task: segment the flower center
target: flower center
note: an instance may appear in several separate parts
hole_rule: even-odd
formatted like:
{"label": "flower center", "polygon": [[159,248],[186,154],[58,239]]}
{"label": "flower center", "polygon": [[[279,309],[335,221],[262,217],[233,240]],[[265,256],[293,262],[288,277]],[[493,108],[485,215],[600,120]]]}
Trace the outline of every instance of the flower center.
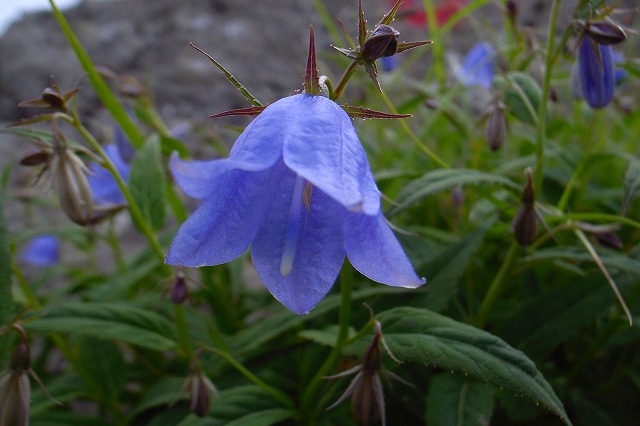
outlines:
{"label": "flower center", "polygon": [[298,243],[301,226],[301,213],[303,204],[310,210],[311,184],[300,176],[296,176],[292,198],[289,213],[285,241],[280,267],[280,272],[282,276],[286,276],[291,273]]}

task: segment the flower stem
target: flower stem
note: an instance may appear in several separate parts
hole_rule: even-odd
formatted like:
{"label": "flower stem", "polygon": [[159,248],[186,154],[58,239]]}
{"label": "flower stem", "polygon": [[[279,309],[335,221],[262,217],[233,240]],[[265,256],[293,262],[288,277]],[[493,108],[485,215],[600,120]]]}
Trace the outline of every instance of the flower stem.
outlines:
{"label": "flower stem", "polygon": [[546,132],[546,112],[550,89],[550,82],[554,59],[554,41],[556,30],[557,20],[559,12],[561,0],[554,0],[552,6],[551,15],[548,26],[547,35],[547,48],[545,60],[545,70],[543,80],[542,92],[538,112],[538,123],[536,137],[536,163],[534,173],[534,190],[540,195],[542,187],[544,167],[544,143]]}
{"label": "flower stem", "polygon": [[504,286],[506,276],[512,265],[519,247],[517,242],[514,240],[498,272],[490,286],[481,304],[476,318],[475,325],[480,328],[484,327],[489,313],[493,307]]}
{"label": "flower stem", "polygon": [[194,351],[190,341],[188,329],[185,317],[184,308],[182,304],[178,303],[173,305],[174,309],[174,314],[180,350],[181,350],[187,359],[191,359],[193,357]]}
{"label": "flower stem", "polygon": [[353,60],[345,70],[342,75],[339,82],[335,89],[331,95],[331,99],[334,101],[338,100],[342,94],[350,77],[351,77],[356,68],[358,64],[358,60]]}
{"label": "flower stem", "polygon": [[353,279],[353,270],[351,264],[345,263],[340,274],[341,300],[339,311],[339,330],[336,343],[320,368],[319,368],[302,395],[300,406],[300,411],[307,424],[312,424],[316,413],[323,408],[317,404],[323,385],[323,377],[329,375],[333,371],[339,360],[343,349],[348,340],[348,334],[350,322],[351,306],[351,298]]}

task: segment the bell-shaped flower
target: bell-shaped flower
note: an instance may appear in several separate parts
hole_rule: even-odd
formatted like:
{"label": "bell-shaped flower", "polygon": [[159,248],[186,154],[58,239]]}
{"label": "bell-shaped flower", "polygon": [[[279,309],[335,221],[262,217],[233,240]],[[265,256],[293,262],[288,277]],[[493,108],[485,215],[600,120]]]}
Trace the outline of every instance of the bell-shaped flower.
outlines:
{"label": "bell-shaped flower", "polygon": [[454,68],[454,74],[458,81],[466,86],[471,86],[478,85],[488,90],[491,88],[495,71],[495,59],[496,53],[494,48],[489,43],[481,42],[473,46],[464,57],[460,65]]}
{"label": "bell-shaped flower", "polygon": [[608,45],[599,44],[589,37],[584,37],[580,45],[578,56],[578,74],[582,96],[592,108],[601,108],[607,105],[611,101],[613,97],[615,78],[611,47]]}
{"label": "bell-shaped flower", "polygon": [[187,195],[204,201],[178,230],[166,258],[167,264],[194,267],[226,263],[240,256],[250,245],[253,263],[260,278],[276,299],[297,315],[308,313],[330,290],[341,269],[346,255],[357,270],[374,281],[393,286],[415,288],[425,283],[415,273],[408,259],[383,216],[380,203],[380,193],[373,178],[365,152],[360,143],[350,118],[339,105],[325,97],[306,94],[298,94],[277,101],[264,109],[239,137],[232,149],[228,158],[202,162],[185,162],[173,154],[170,167],[177,182]]}
{"label": "bell-shaped flower", "polygon": [[59,238],[53,235],[45,234],[32,238],[20,256],[20,260],[26,264],[39,267],[43,267],[52,266],[58,264],[60,260],[60,242]]}

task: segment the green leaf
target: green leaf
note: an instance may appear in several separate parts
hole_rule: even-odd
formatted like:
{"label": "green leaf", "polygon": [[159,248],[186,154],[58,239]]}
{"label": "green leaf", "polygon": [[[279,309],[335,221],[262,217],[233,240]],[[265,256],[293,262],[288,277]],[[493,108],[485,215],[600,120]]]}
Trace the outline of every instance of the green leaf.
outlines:
{"label": "green leaf", "polygon": [[0,196],[0,326],[6,323],[9,319],[12,313],[13,307],[13,302],[11,288],[11,272],[12,270],[7,231],[4,221],[4,198]]}
{"label": "green leaf", "polygon": [[146,221],[156,230],[162,228],[165,218],[165,201],[166,197],[165,188],[165,176],[162,165],[162,160],[159,136],[153,135],[145,141],[143,146],[137,153],[132,162],[129,182],[129,186],[133,197],[138,205]]}
{"label": "green leaf", "polygon": [[421,363],[428,366],[437,366],[449,371],[458,371],[496,386],[503,387],[517,394],[526,396],[545,407],[564,421],[567,425],[571,425],[561,402],[535,365],[525,354],[512,347],[496,336],[425,309],[399,307],[380,313],[377,317],[381,322],[385,338],[391,350],[399,360]]}
{"label": "green leaf", "polygon": [[470,184],[477,185],[489,183],[503,185],[519,191],[521,187],[509,179],[500,175],[469,169],[439,169],[427,173],[419,178],[412,181],[400,192],[394,204],[387,213],[388,217],[395,215],[409,206],[417,202],[430,195],[449,189]]}
{"label": "green leaf", "polygon": [[274,408],[252,413],[244,416],[228,423],[227,426],[267,426],[275,424],[289,418],[293,417],[293,413],[289,410],[278,408]]}
{"label": "green leaf", "polygon": [[504,77],[500,77],[496,78],[496,83],[498,88],[507,87],[505,92],[504,101],[507,106],[508,111],[518,119],[535,127],[538,120],[537,115],[541,98],[541,90],[539,85],[532,77],[527,74],[518,71],[509,73]]}
{"label": "green leaf", "polygon": [[484,426],[490,423],[491,418],[494,407],[494,390],[486,384],[468,380],[462,376],[443,373],[431,378],[426,403],[426,413],[425,417],[428,425]]}
{"label": "green leaf", "polygon": [[130,415],[133,417],[145,411],[157,406],[169,405],[170,403],[179,399],[188,397],[186,392],[181,393],[181,389],[182,389],[187,377],[170,376],[166,376],[149,386],[139,402],[131,412]]}
{"label": "green leaf", "polygon": [[412,305],[429,309],[438,312],[445,308],[450,299],[455,295],[457,289],[457,285],[464,272],[469,261],[483,240],[486,232],[490,225],[488,224],[469,235],[465,238],[450,245],[432,259],[431,259],[424,265],[420,265],[419,270],[427,271],[430,275],[430,279],[428,284],[425,288],[426,292],[422,292],[413,299]]}
{"label": "green leaf", "polygon": [[625,215],[628,209],[640,190],[640,161],[634,158],[629,161],[629,166],[626,173],[624,183],[624,194],[622,210],[622,215]]}
{"label": "green leaf", "polygon": [[170,334],[174,327],[166,318],[154,312],[123,304],[91,303],[69,303],[43,312],[43,316],[24,324],[26,329],[34,331],[68,333],[74,335],[93,336],[98,338],[123,341],[135,345],[159,351],[173,350],[177,346],[174,335]]}

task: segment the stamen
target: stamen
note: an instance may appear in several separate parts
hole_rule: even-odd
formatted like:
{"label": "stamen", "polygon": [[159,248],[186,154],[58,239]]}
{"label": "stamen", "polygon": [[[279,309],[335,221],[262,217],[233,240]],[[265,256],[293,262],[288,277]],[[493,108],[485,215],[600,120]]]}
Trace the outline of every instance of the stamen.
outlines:
{"label": "stamen", "polygon": [[284,248],[281,260],[280,270],[281,276],[286,276],[291,273],[295,256],[300,229],[300,221],[302,204],[301,200],[303,196],[303,188],[306,181],[300,176],[296,176],[296,179],[290,207]]}

